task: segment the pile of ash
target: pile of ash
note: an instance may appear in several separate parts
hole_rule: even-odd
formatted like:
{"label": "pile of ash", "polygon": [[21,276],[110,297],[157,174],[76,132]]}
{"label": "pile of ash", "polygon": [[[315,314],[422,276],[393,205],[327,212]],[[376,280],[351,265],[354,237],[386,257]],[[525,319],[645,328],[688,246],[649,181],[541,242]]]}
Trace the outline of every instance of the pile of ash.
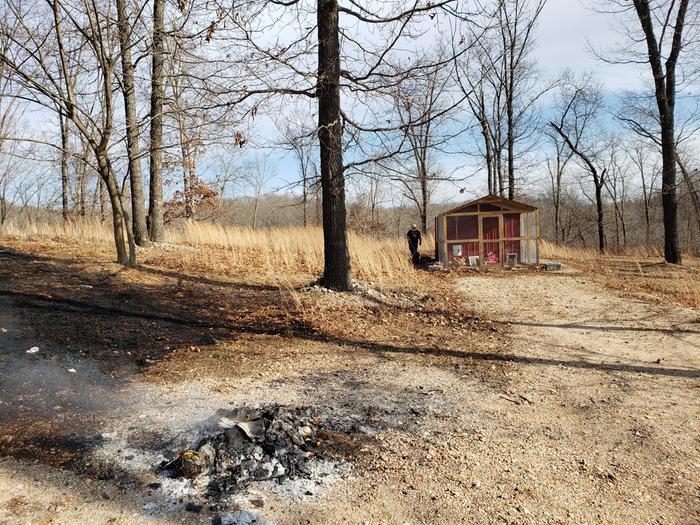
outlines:
{"label": "pile of ash", "polygon": [[243,407],[227,411],[219,410],[216,416],[218,429],[200,438],[192,448],[183,451],[172,461],[161,467],[176,477],[206,479],[209,494],[238,492],[249,483],[257,481],[275,480],[281,483],[288,479],[313,478],[318,472],[316,464],[329,459],[324,452],[329,440],[319,422],[319,418],[313,416],[310,408],[293,408],[269,406],[260,408]]}

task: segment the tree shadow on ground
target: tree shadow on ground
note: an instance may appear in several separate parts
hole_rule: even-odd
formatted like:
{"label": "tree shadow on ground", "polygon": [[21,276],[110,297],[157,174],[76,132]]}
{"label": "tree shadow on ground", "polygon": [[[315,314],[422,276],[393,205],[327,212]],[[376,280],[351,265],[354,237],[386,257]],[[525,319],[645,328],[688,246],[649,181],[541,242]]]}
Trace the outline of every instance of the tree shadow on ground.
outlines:
{"label": "tree shadow on ground", "polygon": [[575,330],[588,330],[606,332],[653,332],[667,334],[700,334],[700,330],[678,327],[660,327],[640,326],[606,325],[583,323],[549,323],[521,321],[507,321],[506,324],[529,327],[570,329]]}
{"label": "tree shadow on ground", "polygon": [[[236,339],[247,334],[266,334],[325,343],[385,356],[416,355],[432,360],[444,359],[452,363],[459,361],[475,366],[481,363],[512,363],[535,366],[559,366],[619,373],[641,373],[680,378],[700,378],[699,370],[562,359],[549,359],[503,353],[445,349],[438,346],[384,344],[351,337],[340,337],[319,330],[287,307],[278,287],[226,281],[188,275],[166,269],[144,268],[126,271],[88,268],[85,261],[39,256],[2,249],[0,253],[0,329],[0,397],[0,432],[6,438],[0,439],[0,454],[24,458],[31,458],[89,475],[102,476],[104,472],[91,472],[85,462],[88,451],[99,443],[103,414],[119,406],[119,389],[128,388],[130,379],[153,363],[166,358],[173,349]],[[450,315],[455,313],[436,308],[426,315]],[[150,278],[144,283],[133,273],[146,273]],[[27,349],[36,346],[41,350],[35,354],[27,354]]]}

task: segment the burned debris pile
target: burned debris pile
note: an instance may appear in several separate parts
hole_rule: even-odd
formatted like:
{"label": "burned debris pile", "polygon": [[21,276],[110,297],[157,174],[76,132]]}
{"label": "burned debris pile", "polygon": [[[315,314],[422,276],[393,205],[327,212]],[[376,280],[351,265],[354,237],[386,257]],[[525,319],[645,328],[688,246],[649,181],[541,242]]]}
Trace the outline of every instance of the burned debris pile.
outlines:
{"label": "burned debris pile", "polygon": [[183,451],[172,461],[161,467],[173,476],[206,481],[209,495],[220,493],[232,493],[243,489],[249,482],[275,480],[281,483],[287,479],[312,478],[316,470],[313,464],[330,459],[324,455],[325,446],[329,439],[319,423],[319,418],[314,417],[310,408],[289,408],[277,406],[259,408],[243,407],[232,410],[217,412],[217,429],[198,440],[194,447]]}

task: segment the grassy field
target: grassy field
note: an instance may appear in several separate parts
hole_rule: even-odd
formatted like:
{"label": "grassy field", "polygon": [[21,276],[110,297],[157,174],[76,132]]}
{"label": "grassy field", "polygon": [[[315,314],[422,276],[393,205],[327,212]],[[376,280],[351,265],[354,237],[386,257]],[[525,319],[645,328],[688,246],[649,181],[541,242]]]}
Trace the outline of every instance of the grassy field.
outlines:
{"label": "grassy field", "polygon": [[602,256],[595,250],[560,246],[546,241],[541,241],[541,258],[563,262],[595,278],[616,292],[648,300],[673,303],[696,308],[700,307],[700,259],[686,255],[682,266],[664,263],[661,249],[656,247],[642,246],[629,247],[617,253],[613,253]]}
{"label": "grassy field", "polygon": [[[543,256],[571,266],[561,273],[537,269],[429,272],[412,267],[403,240],[350,235],[354,278],[364,282],[354,293],[336,293],[310,284],[322,273],[322,230],[297,228],[261,230],[189,223],[167,231],[167,242],[138,252],[139,265],[130,269],[116,264],[109,226],[87,222],[65,227],[40,225],[0,230],[0,398],[0,523],[99,523],[123,525],[146,521],[207,525],[229,499],[211,500],[196,491],[183,499],[181,490],[153,468],[159,455],[178,453],[181,442],[221,408],[255,405],[314,409],[330,438],[322,452],[352,468],[311,501],[295,502],[268,487],[254,486],[256,498],[241,505],[280,525],[391,523],[613,523],[697,523],[700,513],[697,497],[697,391],[699,374],[697,312],[670,303],[697,304],[698,260],[687,258],[683,266],[667,265],[651,250],[609,256],[542,243]],[[203,504],[200,513],[188,512],[187,503]]]}
{"label": "grassy field", "polygon": [[[166,228],[166,245],[157,250],[140,251],[138,259],[142,263],[164,262],[179,269],[194,268],[209,272],[271,276],[291,274],[321,274],[323,269],[323,235],[320,227],[297,227],[266,229],[256,229],[207,223],[189,222]],[[411,262],[404,238],[377,238],[350,232],[349,236],[351,261],[354,277],[365,281],[388,282],[413,282],[418,275]],[[0,231],[5,236],[19,240],[36,240],[51,241],[62,244],[79,244],[96,249],[111,249],[112,235],[110,225],[97,221],[75,221],[67,225],[39,223],[22,226],[9,225]],[[424,240],[424,245],[432,247],[432,237]],[[185,250],[168,250],[175,246],[189,248]]]}
{"label": "grassy field", "polygon": [[[166,231],[166,244],[151,250],[139,250],[139,263],[165,266],[182,271],[194,271],[285,280],[290,275],[318,276],[323,271],[323,235],[320,227],[299,227],[260,229],[194,222],[170,226]],[[635,246],[601,256],[597,250],[562,246],[546,241],[541,241],[541,259],[560,261],[597,279],[614,291],[639,298],[680,304],[685,306],[700,307],[700,259],[686,256],[684,266],[665,264],[659,247]],[[349,237],[353,276],[357,280],[388,284],[416,285],[425,275],[412,266],[403,238],[378,238],[351,232]],[[89,220],[72,222],[65,226],[60,223],[36,223],[23,226],[7,225],[0,233],[9,238],[28,241],[37,240],[62,246],[73,245],[82,252],[92,250],[108,257],[112,246],[112,236],[109,224]],[[429,235],[422,246],[432,247],[433,239]]]}

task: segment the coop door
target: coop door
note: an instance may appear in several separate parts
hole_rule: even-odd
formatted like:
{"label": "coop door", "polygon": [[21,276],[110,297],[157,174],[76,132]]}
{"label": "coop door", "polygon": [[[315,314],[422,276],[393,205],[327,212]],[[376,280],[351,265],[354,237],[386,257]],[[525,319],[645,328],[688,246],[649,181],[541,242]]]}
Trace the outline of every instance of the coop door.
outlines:
{"label": "coop door", "polygon": [[483,262],[488,265],[496,265],[501,263],[501,255],[500,251],[501,240],[499,218],[498,216],[481,217],[482,239],[481,243]]}

